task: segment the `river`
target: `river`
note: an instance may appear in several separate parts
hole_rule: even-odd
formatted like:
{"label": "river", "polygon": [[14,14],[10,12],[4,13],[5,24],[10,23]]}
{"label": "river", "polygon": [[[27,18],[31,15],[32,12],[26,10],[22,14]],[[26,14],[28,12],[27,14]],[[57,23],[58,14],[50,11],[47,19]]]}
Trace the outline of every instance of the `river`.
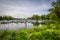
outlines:
{"label": "river", "polygon": [[[34,27],[32,23],[27,23],[27,25],[24,23],[10,23],[8,24],[0,24],[0,30],[7,30],[5,29],[10,30],[16,30],[24,28],[29,28],[30,29]],[[42,24],[38,25],[41,26],[41,25]]]}

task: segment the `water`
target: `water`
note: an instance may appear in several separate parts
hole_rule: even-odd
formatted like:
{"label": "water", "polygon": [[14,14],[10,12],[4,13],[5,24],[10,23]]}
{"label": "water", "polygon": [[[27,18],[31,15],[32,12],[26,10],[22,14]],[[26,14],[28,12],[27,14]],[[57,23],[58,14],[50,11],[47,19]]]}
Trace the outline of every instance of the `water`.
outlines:
{"label": "water", "polygon": [[10,30],[15,30],[24,28],[28,27],[26,28],[33,28],[33,24],[31,23],[27,23],[27,27],[25,23],[10,23],[8,24],[0,24],[0,30],[7,30],[5,29]]}
{"label": "water", "polygon": [[[7,30],[5,29],[10,30],[16,30],[24,28],[26,28],[30,29],[34,27],[32,23],[29,22],[34,22],[35,24],[36,20],[28,20],[29,23],[25,24],[27,23],[19,23],[21,22],[17,23],[16,22],[18,21],[14,20],[9,20],[11,21],[4,20],[6,21],[0,21],[0,26],[0,30]],[[5,24],[1,24],[1,23],[5,23],[3,22],[8,22]],[[43,25],[41,24],[38,26],[41,27]],[[44,21],[39,21],[42,22]]]}
{"label": "water", "polygon": [[[10,30],[16,30],[26,28],[30,29],[34,27],[32,23],[26,23],[28,24],[22,23],[10,23],[6,24],[0,24],[0,30],[7,30],[5,29]],[[43,26],[41,25],[40,23],[39,27]]]}

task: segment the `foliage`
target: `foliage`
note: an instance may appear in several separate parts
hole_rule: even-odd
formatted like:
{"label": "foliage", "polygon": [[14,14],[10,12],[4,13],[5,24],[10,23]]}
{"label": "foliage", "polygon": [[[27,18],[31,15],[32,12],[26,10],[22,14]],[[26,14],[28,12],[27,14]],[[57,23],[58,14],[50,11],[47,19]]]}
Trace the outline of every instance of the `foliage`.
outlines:
{"label": "foliage", "polygon": [[35,26],[39,26],[40,23],[38,22],[33,23],[35,22],[33,22],[31,23]]}
{"label": "foliage", "polygon": [[40,20],[40,16],[38,15],[34,15],[31,17],[27,19],[36,20],[36,22],[32,22],[32,23],[34,26],[38,26],[40,23],[37,21]]}
{"label": "foliage", "polygon": [[40,16],[38,15],[34,15],[30,18],[34,20],[39,20],[40,18]]}
{"label": "foliage", "polygon": [[10,16],[0,16],[0,20],[13,20],[14,18]]}
{"label": "foliage", "polygon": [[40,18],[41,19],[43,20],[47,19],[47,15],[41,15]]}
{"label": "foliage", "polygon": [[60,17],[60,0],[56,0],[56,3],[55,1],[53,2],[52,3],[53,9],[52,7],[49,11],[52,13],[55,13],[58,17],[59,19]]}
{"label": "foliage", "polygon": [[[58,1],[52,3],[53,8],[51,9],[50,10],[51,13],[47,15],[37,16],[39,15],[34,15],[30,18],[28,19],[33,19],[38,21],[40,18],[43,19],[48,19],[45,24],[46,25],[44,25],[41,27],[34,27],[33,29],[29,29],[15,30],[16,31],[10,30],[11,31],[4,30],[0,31],[0,40],[60,40],[60,18],[59,20],[60,16],[60,0],[56,0]],[[2,18],[0,15],[0,20],[11,20],[11,17],[3,16]],[[34,25],[40,24],[38,22],[33,24],[36,24]]]}
{"label": "foliage", "polygon": [[55,13],[50,13],[49,15],[49,19],[52,20],[58,20],[60,18],[57,17]]}
{"label": "foliage", "polygon": [[45,25],[44,25],[41,27],[35,27],[32,29],[28,29],[16,30],[12,31],[14,30],[6,31],[8,30],[2,31],[4,30],[0,31],[0,40],[60,40],[60,25],[59,24],[55,25],[56,24],[50,24],[49,26]]}

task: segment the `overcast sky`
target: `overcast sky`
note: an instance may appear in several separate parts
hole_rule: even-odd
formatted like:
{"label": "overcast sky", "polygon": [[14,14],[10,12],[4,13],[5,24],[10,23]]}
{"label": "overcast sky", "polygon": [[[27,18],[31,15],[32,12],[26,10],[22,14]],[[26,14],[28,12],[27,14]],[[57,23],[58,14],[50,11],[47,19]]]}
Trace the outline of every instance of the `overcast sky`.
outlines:
{"label": "overcast sky", "polygon": [[0,15],[10,15],[16,17],[29,17],[33,15],[34,14],[41,15],[50,13],[48,11],[48,8],[49,10],[52,6],[51,7],[51,2],[55,1],[56,0],[0,0]]}

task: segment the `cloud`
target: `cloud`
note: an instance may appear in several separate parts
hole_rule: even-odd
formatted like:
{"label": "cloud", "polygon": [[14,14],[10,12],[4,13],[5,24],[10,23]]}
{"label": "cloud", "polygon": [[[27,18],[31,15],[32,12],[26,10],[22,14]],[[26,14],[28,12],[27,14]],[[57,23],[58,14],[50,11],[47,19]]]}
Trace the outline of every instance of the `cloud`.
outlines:
{"label": "cloud", "polygon": [[[45,14],[49,13],[48,10],[49,9],[52,7],[51,4],[52,0],[45,0],[47,1],[39,0],[24,0],[26,1],[22,0],[0,0],[0,15],[10,15],[15,17],[19,16],[17,17],[21,16],[20,17],[29,17],[33,15],[34,14],[42,15]],[[21,15],[16,15],[19,14]],[[25,16],[23,16],[23,15],[24,15]]]}

